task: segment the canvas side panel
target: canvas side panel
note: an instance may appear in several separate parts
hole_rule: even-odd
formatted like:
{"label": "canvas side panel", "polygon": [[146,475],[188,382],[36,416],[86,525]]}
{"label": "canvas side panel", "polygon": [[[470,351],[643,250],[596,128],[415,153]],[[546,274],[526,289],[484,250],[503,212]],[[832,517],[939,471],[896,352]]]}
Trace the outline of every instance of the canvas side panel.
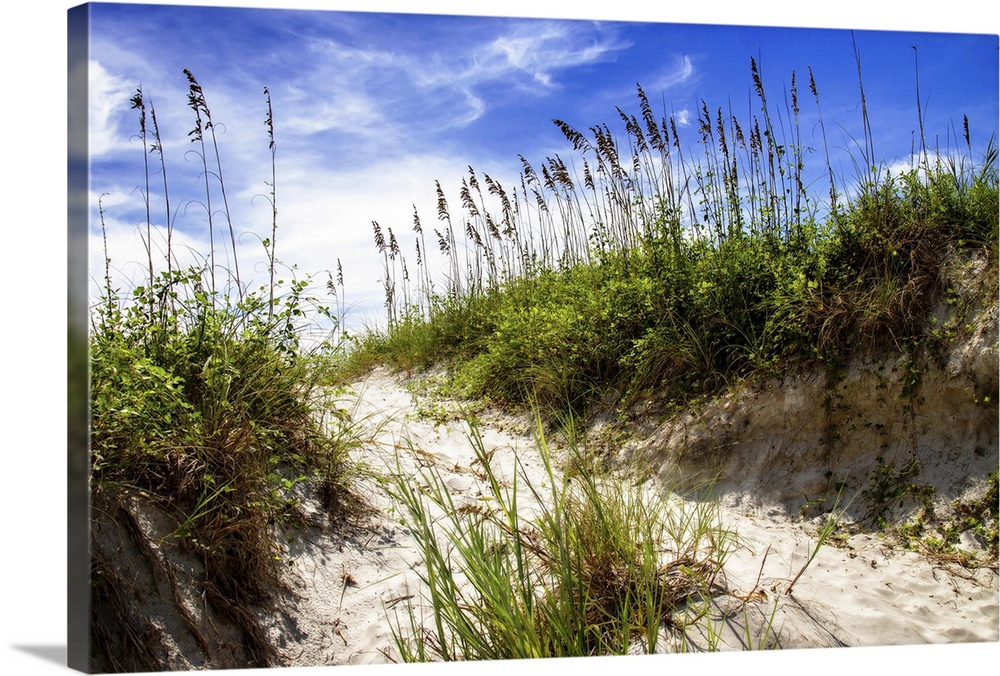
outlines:
{"label": "canvas side panel", "polygon": [[68,390],[68,472],[67,651],[68,666],[79,671],[89,671],[90,617],[89,492],[89,379],[87,290],[88,286],[87,255],[89,168],[88,145],[88,89],[89,5],[82,5],[68,9],[68,97],[67,101],[68,145],[67,151],[68,227],[68,334],[67,338]]}

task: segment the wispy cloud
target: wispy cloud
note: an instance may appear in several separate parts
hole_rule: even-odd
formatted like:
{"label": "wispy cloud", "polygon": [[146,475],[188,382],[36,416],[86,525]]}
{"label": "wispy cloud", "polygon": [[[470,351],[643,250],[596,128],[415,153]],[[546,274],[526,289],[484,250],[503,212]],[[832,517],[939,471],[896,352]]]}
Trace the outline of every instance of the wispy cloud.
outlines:
{"label": "wispy cloud", "polygon": [[654,72],[648,81],[640,83],[648,97],[653,101],[662,100],[665,107],[664,113],[666,117],[670,117],[678,127],[686,127],[690,126],[693,113],[687,107],[675,108],[666,101],[686,100],[683,95],[678,96],[694,89],[700,79],[700,74],[695,66],[693,57],[687,54],[675,54],[670,60],[669,64]]}
{"label": "wispy cloud", "polygon": [[88,64],[88,74],[90,89],[88,99],[88,137],[90,157],[96,161],[111,153],[121,150],[127,146],[127,135],[123,134],[119,124],[121,117],[122,105],[135,90],[135,85],[124,78],[111,73],[99,61],[91,59]]}
{"label": "wispy cloud", "polygon": [[669,90],[685,84],[692,84],[698,77],[691,56],[687,55],[676,55],[668,68],[654,76],[649,84],[650,90]]}
{"label": "wispy cloud", "polygon": [[332,39],[317,39],[309,42],[300,54],[287,55],[302,64],[292,76],[288,78],[283,86],[274,89],[280,94],[282,105],[290,112],[284,121],[292,133],[316,134],[328,131],[348,131],[353,134],[374,135],[391,123],[383,99],[374,93],[391,82],[400,80],[396,60],[387,52],[354,48]]}
{"label": "wispy cloud", "polygon": [[470,125],[489,112],[485,91],[507,87],[524,95],[542,96],[560,85],[559,75],[570,69],[612,59],[616,53],[629,47],[612,32],[595,24],[570,22],[512,22],[500,36],[482,31],[483,39],[458,39],[402,48],[366,49],[346,44],[346,38],[312,39],[307,48],[309,59],[301,59],[302,67],[296,74],[297,85],[288,88],[289,105],[298,110],[289,122],[295,130],[307,133],[341,130],[383,137],[395,127],[412,129],[414,125],[440,130]]}
{"label": "wispy cloud", "polygon": [[563,70],[613,59],[616,53],[628,48],[630,43],[617,37],[613,31],[601,30],[597,24],[569,22],[518,23],[506,34],[498,36],[488,43],[476,60],[477,67],[466,74],[477,79],[494,79],[516,74],[526,75],[533,83],[546,88],[557,87],[558,73]]}

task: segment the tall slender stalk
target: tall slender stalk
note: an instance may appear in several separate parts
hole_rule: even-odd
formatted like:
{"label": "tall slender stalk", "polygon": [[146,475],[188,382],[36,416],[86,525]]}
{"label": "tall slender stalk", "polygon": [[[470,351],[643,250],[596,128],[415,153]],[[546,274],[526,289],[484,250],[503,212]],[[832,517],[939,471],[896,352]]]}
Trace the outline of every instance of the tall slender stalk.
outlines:
{"label": "tall slender stalk", "polygon": [[173,219],[171,213],[167,174],[167,168],[163,151],[163,147],[155,110],[152,98],[148,96],[149,100],[150,117],[153,127],[154,142],[150,149],[150,153],[156,151],[160,159],[160,168],[163,181],[163,189],[165,209],[167,238],[166,251],[167,275],[171,278],[173,269],[173,252],[172,247]]}
{"label": "tall slender stalk", "polygon": [[387,316],[390,328],[394,323],[394,315],[393,311],[394,301],[394,287],[392,281],[392,275],[390,269],[389,249],[381,227],[377,221],[373,220],[372,222],[375,246],[377,250],[383,257],[383,278],[384,302],[387,312]]}
{"label": "tall slender stalk", "polygon": [[914,58],[914,71],[916,92],[917,114],[919,130],[920,150],[920,164],[925,167],[928,160],[924,128],[924,122],[920,95],[917,46],[912,46]]}
{"label": "tall slender stalk", "polygon": [[829,148],[818,90],[812,68],[810,66],[809,71],[809,88],[815,99],[824,149],[826,166],[830,184],[829,193],[830,209],[836,227],[839,232],[840,225],[836,184],[829,152]]}
{"label": "tall slender stalk", "polygon": [[875,160],[873,135],[867,109],[867,102],[863,83],[861,54],[852,30],[852,43],[855,56],[861,102],[864,144],[863,155],[865,162],[865,168],[864,172],[866,187],[874,196],[875,185],[877,180],[877,171],[874,165]]}
{"label": "tall slender stalk", "polygon": [[213,306],[215,306],[217,289],[215,271],[216,273],[214,234],[214,229],[211,186],[208,179],[209,175],[207,152],[204,137],[205,122],[203,118],[204,101],[201,87],[189,70],[185,69],[184,73],[189,82],[188,105],[195,114],[195,125],[188,135],[193,143],[198,143],[200,148],[198,154],[202,162],[205,192],[205,205],[208,225],[209,239],[209,274],[210,288]]}
{"label": "tall slender stalk", "polygon": [[[152,257],[152,233],[150,195],[149,197],[150,186],[148,156],[149,152],[147,137],[147,117],[146,108],[141,85],[131,99],[131,108],[139,110],[140,137],[143,151],[143,173],[144,179],[143,198],[145,210],[146,233],[144,241],[148,262],[148,284],[152,286],[154,279],[154,269]],[[152,317],[152,305],[150,311]]]}
{"label": "tall slender stalk", "polygon": [[274,314],[275,268],[275,258],[277,223],[276,186],[276,145],[274,135],[272,102],[268,87],[263,87],[267,105],[267,116],[265,120],[268,136],[271,161],[270,203],[272,212],[272,221],[271,236],[266,246],[269,259],[269,297],[268,320],[272,319]]}
{"label": "tall slender stalk", "polygon": [[429,319],[430,306],[433,295],[433,288],[430,271],[426,259],[428,251],[422,225],[416,205],[413,205],[413,231],[419,238],[416,244],[416,263],[418,267],[420,290],[420,302],[424,318]]}
{"label": "tall slender stalk", "polygon": [[102,193],[98,199],[99,214],[101,224],[105,266],[105,290],[107,305],[107,310],[104,316],[105,320],[109,318],[114,309],[114,302],[115,294],[113,288],[110,271],[110,259],[108,251],[107,235],[105,219],[105,211],[103,205],[103,198],[110,193]]}
{"label": "tall slender stalk", "polygon": [[[189,81],[189,104],[196,112],[197,125],[195,130],[191,132],[202,145],[202,158],[206,174],[206,193],[210,192],[208,181],[209,176],[204,136],[206,130],[210,133],[213,152],[215,159],[215,176],[218,182],[219,191],[223,202],[223,212],[229,231],[233,255],[234,274],[238,297],[242,301],[244,294],[239,268],[238,253],[234,228],[231,216],[215,125],[212,120],[211,111],[205,98],[203,90],[189,69],[184,69],[184,73]],[[211,229],[211,209],[209,204],[209,221]]]}
{"label": "tall slender stalk", "polygon": [[450,266],[449,295],[455,299],[462,297],[462,289],[461,270],[458,255],[456,242],[447,200],[439,181],[436,181],[437,207],[438,219],[445,223],[445,234],[443,238],[439,233],[440,250],[448,255]]}
{"label": "tall slender stalk", "polygon": [[801,225],[803,213],[804,201],[807,197],[802,178],[802,172],[804,168],[804,163],[802,159],[801,133],[799,119],[800,112],[795,72],[793,71],[791,77],[791,104],[793,116],[793,131],[792,160],[794,164],[792,168],[795,195],[792,215],[796,231],[796,241],[801,243],[802,233]]}

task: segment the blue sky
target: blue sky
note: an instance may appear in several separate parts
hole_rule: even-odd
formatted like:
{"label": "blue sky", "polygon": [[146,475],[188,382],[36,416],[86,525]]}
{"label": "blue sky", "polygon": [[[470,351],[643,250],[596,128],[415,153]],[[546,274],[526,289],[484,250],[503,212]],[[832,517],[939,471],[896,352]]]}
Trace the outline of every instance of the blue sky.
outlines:
{"label": "blue sky", "polygon": [[[561,118],[580,130],[605,122],[615,132],[623,131],[616,107],[638,115],[637,82],[658,112],[674,117],[682,135],[693,141],[699,107],[730,109],[744,121],[757,112],[750,71],[751,56],[759,65],[768,97],[782,109],[793,70],[798,78],[805,144],[817,150],[806,162],[823,168],[816,107],[806,85],[810,67],[815,76],[835,169],[848,177],[862,131],[855,43],[859,53],[878,160],[891,166],[908,162],[917,126],[917,76],[927,138],[945,148],[968,115],[974,152],[979,153],[998,129],[997,36],[880,30],[709,25],[636,21],[468,16],[258,8],[96,4],[92,10],[90,63],[91,277],[103,276],[103,246],[96,199],[102,194],[110,257],[124,289],[143,276],[145,215],[140,188],[143,178],[137,114],[128,103],[139,85],[155,107],[164,147],[177,244],[205,253],[208,249],[199,162],[186,135],[194,125],[183,68],[191,70],[202,86],[217,127],[230,208],[239,235],[238,253],[244,281],[266,279],[262,238],[270,235],[270,168],[263,88],[269,88],[274,112],[279,218],[277,258],[298,266],[297,277],[312,274],[319,290],[340,260],[352,327],[381,323],[380,260],[372,241],[372,220],[397,232],[409,252],[414,206],[426,227],[436,225],[436,180],[454,205],[469,165],[510,187],[517,182],[521,155],[537,166],[556,153],[572,158],[572,149],[550,119]],[[153,217],[162,241],[165,217],[155,185],[162,180],[154,166]],[[216,243],[228,232],[216,228]]]}

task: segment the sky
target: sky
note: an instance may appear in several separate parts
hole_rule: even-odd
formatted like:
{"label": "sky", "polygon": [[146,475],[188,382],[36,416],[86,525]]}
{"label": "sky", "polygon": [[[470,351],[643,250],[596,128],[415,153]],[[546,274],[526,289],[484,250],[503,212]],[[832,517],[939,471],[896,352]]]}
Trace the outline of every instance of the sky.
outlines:
{"label": "sky", "polygon": [[[265,124],[267,87],[273,109],[277,259],[298,268],[284,277],[310,278],[317,294],[332,302],[323,285],[342,271],[344,322],[355,331],[383,325],[382,262],[373,242],[373,221],[396,234],[413,267],[413,211],[428,230],[438,225],[436,184],[440,183],[457,221],[458,189],[470,170],[493,177],[511,190],[518,182],[522,156],[536,167],[555,154],[573,157],[572,147],[552,121],[556,117],[581,130],[603,123],[618,135],[624,130],[617,108],[638,115],[637,85],[641,86],[658,115],[673,117],[682,136],[694,140],[700,108],[731,110],[745,121],[759,111],[750,71],[751,57],[758,66],[770,101],[783,109],[793,72],[798,77],[804,144],[815,150],[806,161],[824,167],[818,114],[822,113],[836,172],[853,175],[858,141],[863,138],[858,58],[878,162],[891,166],[909,163],[918,124],[918,99],[928,141],[953,148],[967,115],[974,153],[981,153],[998,128],[997,36],[861,29],[795,28],[561,18],[525,18],[365,11],[99,4],[91,5],[89,72],[90,250],[91,299],[101,291],[105,236],[116,286],[125,292],[145,277],[145,157],[149,162],[154,257],[161,262],[167,218],[158,156],[143,152],[138,115],[129,102],[139,87],[156,112],[165,160],[175,249],[205,254],[210,248],[202,161],[188,135],[196,123],[188,101],[187,68],[200,83],[215,123],[226,201],[237,238],[236,257],[242,281],[253,289],[268,278],[264,239],[271,237],[271,156]],[[234,269],[220,193],[213,187],[216,262]],[[806,88],[811,69],[819,92],[821,111]]]}
{"label": "sky", "polygon": [[[0,409],[3,426],[7,485],[0,495],[10,553],[0,562],[4,608],[17,610],[1,617],[0,662],[7,672],[23,674],[64,673],[66,637],[66,308],[69,293],[79,292],[65,262],[86,255],[86,245],[66,237],[67,105],[67,59],[67,12],[77,0],[38,0],[23,4],[1,24],[6,105],[0,106],[5,160],[4,244],[0,269],[3,298],[4,405]],[[984,13],[978,0],[910,4],[902,14],[890,4],[863,0],[840,0],[834,5],[787,0],[751,3],[740,0],[717,0],[707,7],[702,3],[589,3],[578,0],[508,0],[501,5],[454,0],[294,0],[290,5],[307,9],[488,15],[585,20],[812,27],[998,34],[1000,29],[997,12]],[[538,117],[518,120],[518,141],[494,161],[507,172],[517,172],[517,152],[535,160],[548,143],[528,144],[527,129],[539,138],[554,131],[548,119],[561,116],[583,125],[616,121],[614,106],[632,102],[634,80],[651,89],[648,72],[667,70],[675,54],[690,54],[701,87],[731,77],[735,102],[747,99],[749,53],[760,53],[766,77],[787,78],[783,45],[760,39],[706,76],[708,62],[729,51],[729,37],[712,40],[689,39],[683,49],[674,42],[656,44],[643,72],[625,74],[606,100],[594,88],[570,110],[548,104],[563,91],[570,68],[551,71],[552,83],[564,85],[543,97],[530,98],[526,86],[504,99],[507,106],[534,100]],[[681,669],[762,667],[772,673],[838,674],[886,670],[943,673],[963,664],[990,664],[1000,659],[1000,643],[820,651],[786,651],[764,655],[672,656]],[[348,235],[348,203],[342,198],[327,226],[338,239],[317,239],[309,258],[297,259],[303,270],[322,270],[338,255],[362,288],[367,274],[352,267],[369,257],[368,226],[372,218],[407,224],[416,193],[399,198],[403,206],[389,208],[391,188],[406,176],[417,191],[433,192],[433,185],[412,173],[433,175],[451,192],[460,169],[424,165],[421,160],[442,154],[432,142],[406,137],[396,145],[414,149],[413,163],[388,177],[374,199],[358,199],[354,221],[361,243],[352,259],[342,248]],[[202,83],[219,122],[226,121],[231,136],[244,127],[238,112],[223,105],[231,95],[249,120],[244,131],[257,154],[263,144],[262,82],[251,85],[247,94],[225,94],[230,86],[185,57],[157,82],[144,70],[142,84],[152,96],[164,123],[170,115],[173,138],[184,137],[191,122],[185,105],[185,82],[177,67],[190,67]],[[966,59],[948,67],[950,49],[936,55],[946,76],[933,85],[928,78],[936,63],[922,44],[920,53],[921,93],[928,99],[928,114],[953,108],[970,116],[981,144],[990,125],[978,126],[974,111],[942,90],[950,79],[976,75]],[[282,223],[291,232],[293,169],[300,177],[316,167],[294,162],[288,93],[278,98],[280,83],[264,76],[274,95],[278,152],[285,174],[278,186]],[[838,45],[839,57],[808,46],[792,67],[814,66],[824,100],[824,115],[856,115],[856,102],[846,93],[834,104],[830,74],[819,72],[824,63],[850,72],[852,51]],[[113,254],[121,262],[135,255],[136,214],[119,210],[139,182],[133,167],[113,185],[93,189],[118,191],[117,204],[105,197],[110,216],[124,225]],[[913,126],[912,49],[905,39],[892,81],[905,90],[895,104],[904,111],[900,135],[907,138]],[[149,61],[161,30],[153,29],[135,64],[119,63],[122,92],[129,98],[138,84],[132,66]],[[997,84],[988,74],[959,96],[980,95],[996,121]],[[888,50],[861,42],[868,94],[875,98],[875,55]],[[566,673],[579,669],[575,661],[521,665],[526,673]],[[229,180],[236,180],[240,147],[229,136],[222,147]],[[138,154],[127,138],[135,133],[135,116],[119,111],[120,145]],[[214,6],[276,6],[277,0],[212,0]],[[349,171],[313,177],[325,187],[348,184]],[[261,193],[266,171],[255,167],[246,192]],[[652,674],[660,663],[630,658],[628,669]],[[472,146],[458,148],[462,165],[483,160]],[[198,44],[187,31],[184,43],[165,54],[189,54]],[[301,668],[282,671],[289,674],[339,673],[341,668]],[[482,664],[476,669],[498,675],[507,666]],[[292,261],[291,245],[279,239],[279,254]],[[186,159],[166,149],[172,167],[182,166]],[[266,228],[267,216],[254,215],[254,229]],[[985,57],[987,68],[996,68],[996,49]],[[845,74],[844,91],[854,94],[853,77]],[[522,86],[539,82],[522,72]],[[432,47],[441,49],[455,43],[454,37]],[[443,89],[424,106],[445,99]],[[316,157],[328,150],[316,141]],[[222,49],[209,42],[203,52]],[[318,75],[316,88],[327,83]]]}

